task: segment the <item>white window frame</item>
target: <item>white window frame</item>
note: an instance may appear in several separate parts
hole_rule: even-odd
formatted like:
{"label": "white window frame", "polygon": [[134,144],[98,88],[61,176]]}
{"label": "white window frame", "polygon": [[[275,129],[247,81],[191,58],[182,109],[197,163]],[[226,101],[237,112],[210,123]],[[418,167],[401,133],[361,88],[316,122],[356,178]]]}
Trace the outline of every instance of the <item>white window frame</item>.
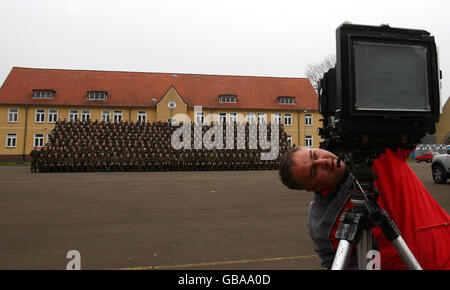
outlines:
{"label": "white window frame", "polygon": [[102,110],[101,115],[101,120],[106,122],[110,122],[111,120],[111,111],[109,110]]}
{"label": "white window frame", "polygon": [[107,92],[97,91],[92,91],[88,92],[87,100],[107,100]]}
{"label": "white window frame", "polygon": [[200,124],[204,124],[205,118],[205,113],[203,112],[196,112],[195,115],[195,123]]}
{"label": "white window frame", "polygon": [[81,112],[81,121],[89,121],[91,118],[91,110],[87,109],[82,109]]}
{"label": "white window frame", "polygon": [[305,126],[313,126],[313,114],[309,113],[305,113]]}
{"label": "white window frame", "polygon": [[6,148],[16,148],[17,144],[17,134],[15,133],[7,133],[6,136]]}
{"label": "white window frame", "polygon": [[280,124],[282,120],[282,114],[280,113],[274,113],[276,114],[272,114],[272,118],[274,123],[276,123]]}
{"label": "white window frame", "polygon": [[69,121],[74,121],[74,122],[78,121],[79,111],[78,109],[70,109],[69,112]]}
{"label": "white window frame", "polygon": [[219,96],[219,102],[222,103],[236,103],[237,101],[237,96],[233,95],[223,95]]}
{"label": "white window frame", "polygon": [[54,99],[55,92],[54,91],[42,90],[35,90],[33,95],[33,99]]}
{"label": "white window frame", "polygon": [[292,114],[288,113],[285,113],[284,116],[284,126],[292,126]]}
{"label": "white window frame", "polygon": [[137,121],[141,123],[145,123],[147,120],[147,111],[138,111],[137,114]]}
{"label": "white window frame", "polygon": [[287,104],[294,105],[295,103],[295,99],[292,97],[280,97],[279,99],[279,103],[282,104]]}
{"label": "white window frame", "polygon": [[266,113],[259,113],[257,114],[258,124],[262,122],[263,120],[266,124],[267,122],[267,120]]}
{"label": "white window frame", "polygon": [[305,147],[313,147],[314,143],[313,140],[313,136],[311,135],[305,135]]}
{"label": "white window frame", "polygon": [[289,143],[291,147],[293,143],[292,142],[292,135],[287,135],[287,140]]}
{"label": "white window frame", "polygon": [[44,145],[44,134],[42,133],[35,133],[34,136],[34,143],[33,141],[34,147],[43,147]]}
{"label": "white window frame", "polygon": [[56,123],[58,119],[58,109],[48,109],[48,123]]}
{"label": "white window frame", "polygon": [[121,122],[123,118],[123,111],[121,110],[114,110],[113,113],[113,120],[114,122],[118,121],[116,122]]}
{"label": "white window frame", "polygon": [[233,112],[230,112],[229,115],[228,121],[231,123],[233,123],[237,122],[237,113]]}
{"label": "white window frame", "polygon": [[8,108],[8,123],[18,123],[18,119],[19,109],[17,108]]}
{"label": "white window frame", "polygon": [[251,112],[247,112],[246,115],[246,121],[249,123],[254,123],[255,121],[255,113]]}
{"label": "white window frame", "polygon": [[169,123],[172,125],[177,125],[178,123],[176,119],[172,118],[168,118],[167,121]]}
{"label": "white window frame", "polygon": [[35,109],[35,123],[45,123],[45,109],[41,109],[39,108],[40,109]]}
{"label": "white window frame", "polygon": [[227,122],[228,119],[227,114],[226,112],[219,112],[218,115],[218,123],[223,123],[223,124]]}

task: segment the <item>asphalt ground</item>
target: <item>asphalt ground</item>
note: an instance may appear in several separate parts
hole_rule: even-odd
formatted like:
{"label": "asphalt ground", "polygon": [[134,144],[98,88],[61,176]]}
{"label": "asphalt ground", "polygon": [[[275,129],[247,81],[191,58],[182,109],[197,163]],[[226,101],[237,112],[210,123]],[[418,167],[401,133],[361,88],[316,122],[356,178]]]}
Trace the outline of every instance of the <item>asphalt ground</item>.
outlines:
{"label": "asphalt ground", "polygon": [[[279,180],[277,171],[221,171],[165,172],[87,173],[53,173],[31,174],[28,166],[0,166],[0,269],[65,269],[72,257],[65,257],[70,250],[77,250],[80,254],[81,269],[116,269],[239,270],[322,269],[319,258],[315,255],[306,225],[308,205],[312,198],[312,193],[290,190],[284,187]],[[426,187],[446,211],[450,212],[450,184],[436,185],[431,178],[430,164],[409,164]]]}

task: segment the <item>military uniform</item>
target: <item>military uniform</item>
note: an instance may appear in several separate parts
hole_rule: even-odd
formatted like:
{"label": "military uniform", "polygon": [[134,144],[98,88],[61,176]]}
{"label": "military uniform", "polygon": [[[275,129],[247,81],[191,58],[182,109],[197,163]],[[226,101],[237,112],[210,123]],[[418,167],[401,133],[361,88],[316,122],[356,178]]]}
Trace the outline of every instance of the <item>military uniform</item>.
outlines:
{"label": "military uniform", "polygon": [[65,159],[64,161],[65,167],[64,166],[63,171],[68,172],[73,172],[73,159],[70,153],[69,153]]}
{"label": "military uniform", "polygon": [[139,160],[138,158],[134,153],[132,157],[130,157],[130,163],[131,171],[139,171],[140,167]]}
{"label": "military uniform", "polygon": [[36,166],[37,170],[41,173],[42,172],[44,172],[44,168],[43,163],[45,162],[44,158],[44,154],[42,153],[40,153],[39,156],[36,161]]}
{"label": "military uniform", "polygon": [[75,154],[73,158],[72,165],[72,171],[75,172],[79,172],[80,170],[80,160],[78,156],[78,154]]}
{"label": "military uniform", "polygon": [[80,166],[79,169],[80,172],[84,172],[88,171],[88,159],[85,154],[82,154],[82,156],[79,161]]}
{"label": "military uniform", "polygon": [[39,158],[39,154],[40,155],[37,149],[35,148],[30,152],[31,160],[31,173],[36,173],[37,171],[37,162]]}
{"label": "military uniform", "polygon": [[108,152],[105,157],[104,155],[102,162],[104,167],[104,171],[107,172],[111,172],[112,170],[112,158]]}

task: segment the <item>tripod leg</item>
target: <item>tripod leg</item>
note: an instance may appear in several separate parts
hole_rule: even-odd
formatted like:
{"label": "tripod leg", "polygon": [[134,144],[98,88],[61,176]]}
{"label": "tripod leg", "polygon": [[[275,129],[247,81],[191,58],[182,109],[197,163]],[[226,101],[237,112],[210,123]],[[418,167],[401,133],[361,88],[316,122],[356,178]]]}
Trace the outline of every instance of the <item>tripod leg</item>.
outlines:
{"label": "tripod leg", "polygon": [[396,239],[392,240],[392,243],[395,248],[399,254],[403,262],[405,263],[409,270],[422,270],[421,266],[415,258],[413,254],[408,247],[406,243],[400,235]]}
{"label": "tripod leg", "polygon": [[363,230],[361,234],[360,239],[357,245],[357,257],[358,269],[361,270],[366,270],[368,261],[367,260],[367,253],[372,250],[372,235],[370,230]]}
{"label": "tripod leg", "polygon": [[400,231],[394,222],[385,211],[381,210],[380,221],[380,226],[383,232],[386,237],[393,245],[397,251],[400,256],[402,260],[410,270],[422,270],[421,266],[415,258],[413,254],[408,247],[406,243],[400,235]]}
{"label": "tripod leg", "polygon": [[340,240],[331,269],[332,270],[345,270],[348,264],[351,252],[352,244],[349,242],[345,240]]}

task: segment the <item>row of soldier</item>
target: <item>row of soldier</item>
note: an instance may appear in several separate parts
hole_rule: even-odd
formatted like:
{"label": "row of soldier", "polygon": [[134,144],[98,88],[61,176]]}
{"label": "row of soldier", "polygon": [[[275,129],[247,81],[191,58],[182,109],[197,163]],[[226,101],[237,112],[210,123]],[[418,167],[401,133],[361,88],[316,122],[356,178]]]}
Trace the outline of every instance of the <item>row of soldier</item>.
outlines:
{"label": "row of soldier", "polygon": [[[56,124],[55,128],[49,138],[49,142],[51,146],[63,148],[65,147],[89,147],[93,146],[98,147],[143,147],[151,149],[164,148],[170,149],[171,145],[171,137],[174,131],[181,127],[182,123],[174,126],[167,122],[151,122],[143,123],[137,122],[123,123],[91,122],[86,121],[80,122],[69,122],[63,121]],[[248,123],[244,123],[244,136],[238,136],[244,138],[243,142],[249,145],[249,139],[254,138],[258,138],[259,133],[258,129],[252,131]],[[195,139],[197,133],[203,134],[214,126],[214,122],[210,125],[201,125],[201,132],[196,132],[195,126],[191,124],[191,132]],[[286,135],[283,129],[283,126],[279,124],[281,140],[286,139]],[[268,134],[270,136],[271,128],[270,124],[259,124],[259,126],[266,125]],[[237,123],[234,123],[233,135],[237,135]],[[223,127],[223,136],[227,134],[227,129],[225,125]],[[128,126],[132,128],[139,128],[129,130]],[[107,124],[115,124],[115,126],[111,126]],[[144,129],[140,130],[141,126]]]}
{"label": "row of soldier", "polygon": [[[99,128],[103,128],[110,126],[104,122],[63,122],[58,123],[51,135],[50,142],[39,151],[32,152],[32,170],[43,172],[70,171],[76,172],[83,171],[152,171],[175,170],[207,170],[272,169],[277,168],[279,162],[277,156],[272,156],[273,160],[261,160],[261,148],[249,149],[226,149],[219,150],[215,148],[211,150],[201,149],[187,149],[175,150],[167,138],[151,139],[141,143],[136,141],[132,142],[114,143],[107,141],[109,136],[100,135],[103,139],[95,139],[95,143],[89,142],[85,139],[79,140],[61,138],[61,132],[81,132],[87,128],[92,132],[98,132]],[[142,128],[159,128],[154,130],[161,132],[162,136],[167,136],[166,130],[173,133],[179,127],[163,122],[146,123]],[[283,127],[280,125],[279,156],[288,149],[289,145]],[[127,127],[140,128],[138,124],[133,124],[119,123],[111,128],[120,128],[123,132],[135,130]],[[245,137],[246,143],[248,145],[249,134],[247,129]],[[139,136],[143,137],[147,130],[142,130]],[[234,148],[236,148],[238,138],[234,138]],[[212,126],[204,126],[207,130]],[[203,128],[202,135],[207,131]],[[70,133],[69,137],[75,136]]]}
{"label": "row of soldier", "polygon": [[49,153],[39,152],[34,171],[45,172],[77,172],[144,171],[187,171],[210,170],[248,170],[277,169],[279,164],[279,157],[272,160],[261,160],[261,152],[246,152],[226,151],[206,152],[202,150],[194,150],[190,152],[181,150],[179,154],[169,153],[165,154],[159,153],[131,154],[103,153],[99,154],[95,153],[67,154]]}

